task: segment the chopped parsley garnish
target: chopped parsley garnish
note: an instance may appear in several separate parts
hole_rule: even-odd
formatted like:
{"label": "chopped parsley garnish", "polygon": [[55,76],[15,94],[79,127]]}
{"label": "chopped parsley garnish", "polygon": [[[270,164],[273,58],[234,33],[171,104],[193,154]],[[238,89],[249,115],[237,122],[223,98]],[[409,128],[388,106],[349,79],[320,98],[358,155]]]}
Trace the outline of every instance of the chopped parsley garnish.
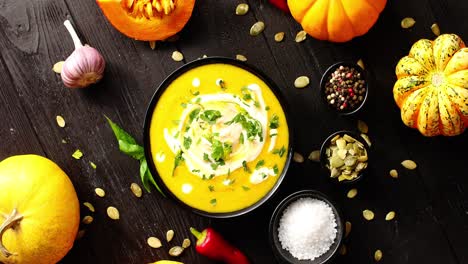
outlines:
{"label": "chopped parsley garnish", "polygon": [[211,163],[211,167],[214,171],[215,170],[219,167],[219,164],[215,163]]}
{"label": "chopped parsley garnish", "polygon": [[281,149],[275,149],[271,152],[274,154],[277,154],[281,157],[283,157],[284,153],[285,155],[286,150],[284,146],[282,146]]}
{"label": "chopped parsley garnish", "polygon": [[181,105],[180,103],[181,107],[186,108],[187,107],[187,103],[181,103]]}
{"label": "chopped parsley garnish", "polygon": [[204,161],[210,161],[209,156],[207,153],[204,153],[203,156]]}
{"label": "chopped parsley garnish", "polygon": [[263,141],[263,137],[262,132],[263,130],[261,124],[258,120],[254,119],[249,115],[245,112],[241,112],[236,115],[233,119],[225,123],[226,125],[230,125],[234,123],[238,123],[242,125],[243,129],[246,130],[247,134],[247,139],[249,140],[253,140],[257,135],[260,139],[260,141]]}
{"label": "chopped parsley garnish", "polygon": [[226,85],[224,80],[222,79],[218,79],[217,81],[217,85],[219,85],[223,90],[226,89]]}
{"label": "chopped parsley garnish", "polygon": [[268,126],[272,129],[277,129],[279,126],[279,117],[275,114],[274,114],[271,119],[270,122],[270,126]]}
{"label": "chopped parsley garnish", "polygon": [[193,169],[192,172],[195,173],[199,173],[201,171],[197,169]]}
{"label": "chopped parsley garnish", "polygon": [[246,161],[244,160],[242,163],[243,168],[245,172],[251,173],[250,169],[249,169]]}
{"label": "chopped parsley garnish", "polygon": [[212,125],[215,124],[216,120],[222,116],[220,111],[216,110],[205,110],[200,116],[201,119],[207,122]]}
{"label": "chopped parsley garnish", "polygon": [[213,179],[215,175],[214,174],[210,174],[208,178],[209,180]]}
{"label": "chopped parsley garnish", "polygon": [[277,175],[278,175],[279,171],[279,169],[276,163],[273,168],[274,173]]}
{"label": "chopped parsley garnish", "polygon": [[188,150],[190,147],[192,143],[192,141],[191,137],[184,137],[184,143],[183,141],[184,148]]}
{"label": "chopped parsley garnish", "polygon": [[211,199],[210,202],[211,205],[214,206],[217,204],[217,200],[214,198],[215,199]]}
{"label": "chopped parsley garnish", "polygon": [[244,144],[244,135],[242,132],[239,137],[239,142],[240,144]]}
{"label": "chopped parsley garnish", "polygon": [[192,92],[191,90],[192,95],[197,96],[201,93],[197,90],[198,91]]}
{"label": "chopped parsley garnish", "polygon": [[264,173],[260,174],[262,175],[262,179],[268,178],[267,177],[268,175]]}
{"label": "chopped parsley garnish", "polygon": [[211,147],[212,149],[211,157],[214,161],[219,162],[222,160],[224,166],[224,161],[232,152],[232,144],[227,142],[222,142],[216,139],[214,139],[213,138]]}
{"label": "chopped parsley garnish", "polygon": [[172,175],[173,177],[176,169],[184,160],[183,155],[182,157],[183,152],[180,150],[179,150],[176,155],[175,157],[173,171],[172,170]]}
{"label": "chopped parsley garnish", "polygon": [[199,115],[200,111],[200,108],[197,108],[190,112],[189,116],[189,120],[188,123],[191,124],[195,118]]}
{"label": "chopped parsley garnish", "polygon": [[197,103],[201,102],[201,97],[197,97],[199,98],[196,98],[195,103]]}
{"label": "chopped parsley garnish", "polygon": [[210,185],[209,184],[208,188],[210,192],[213,192],[214,190],[214,186]]}
{"label": "chopped parsley garnish", "polygon": [[179,136],[180,132],[178,131],[174,134],[174,138],[177,138]]}
{"label": "chopped parsley garnish", "polygon": [[242,186],[242,189],[245,191],[249,191],[250,189],[250,188],[246,186]]}
{"label": "chopped parsley garnish", "polygon": [[270,134],[270,137],[274,137],[278,135],[277,133],[272,133],[274,134]]}
{"label": "chopped parsley garnish", "polygon": [[265,161],[263,160],[259,160],[261,161],[258,161],[256,165],[256,169],[258,169],[262,167],[265,163]]}
{"label": "chopped parsley garnish", "polygon": [[269,105],[268,107],[267,105],[265,108],[266,111],[269,111],[270,109]]}
{"label": "chopped parsley garnish", "polygon": [[227,175],[229,177],[231,175],[231,171],[229,167]]}
{"label": "chopped parsley garnish", "polygon": [[246,94],[243,95],[243,100],[247,101],[252,99],[252,98],[251,94],[246,93]]}
{"label": "chopped parsley garnish", "polygon": [[259,108],[260,107],[260,103],[257,101],[255,101],[254,104],[255,107]]}

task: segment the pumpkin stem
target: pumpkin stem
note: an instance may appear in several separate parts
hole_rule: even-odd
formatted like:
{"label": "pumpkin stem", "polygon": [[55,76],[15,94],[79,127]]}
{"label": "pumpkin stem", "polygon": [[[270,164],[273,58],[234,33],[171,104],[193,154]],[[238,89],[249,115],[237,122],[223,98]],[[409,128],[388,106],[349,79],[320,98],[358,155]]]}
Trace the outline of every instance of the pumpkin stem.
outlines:
{"label": "pumpkin stem", "polygon": [[11,213],[11,214],[6,217],[4,222],[0,225],[0,253],[4,255],[3,256],[7,258],[13,255],[15,254],[13,253],[12,253],[5,248],[3,244],[2,238],[5,231],[12,227],[16,224],[23,219],[23,216],[18,213],[16,207]]}
{"label": "pumpkin stem", "polygon": [[68,20],[67,19],[64,23],[64,24],[68,31],[71,36],[75,46],[75,50],[83,46],[80,39],[79,38],[77,34],[70,21]]}

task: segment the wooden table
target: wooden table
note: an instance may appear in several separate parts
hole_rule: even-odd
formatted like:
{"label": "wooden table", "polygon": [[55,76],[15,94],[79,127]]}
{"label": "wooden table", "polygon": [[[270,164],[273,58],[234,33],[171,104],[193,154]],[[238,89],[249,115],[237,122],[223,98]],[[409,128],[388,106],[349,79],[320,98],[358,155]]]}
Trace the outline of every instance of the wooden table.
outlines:
{"label": "wooden table", "polygon": [[[287,195],[302,189],[316,189],[332,197],[342,209],[346,219],[353,223],[346,256],[337,257],[336,263],[372,263],[374,251],[380,248],[384,253],[383,263],[468,263],[468,177],[467,164],[468,136],[426,138],[403,125],[392,95],[392,88],[395,81],[394,69],[399,58],[407,54],[412,43],[421,38],[434,38],[430,26],[436,21],[443,32],[453,32],[468,40],[468,1],[430,0],[389,1],[378,22],[367,35],[344,44],[334,44],[308,38],[304,43],[294,43],[294,37],[300,28],[292,18],[262,1],[248,0],[252,10],[245,16],[236,16],[233,11],[240,1],[199,0],[192,17],[176,43],[157,43],[157,50],[151,50],[148,43],[131,40],[122,35],[109,24],[94,1],[53,0],[27,1],[0,0],[0,115],[1,159],[17,154],[34,153],[46,156],[59,164],[72,179],[81,202],[90,201],[96,208],[92,225],[80,227],[86,231],[62,263],[144,263],[167,258],[168,245],[164,242],[164,249],[150,249],[145,240],[150,236],[164,237],[168,229],[175,229],[175,245],[190,236],[188,230],[191,225],[200,228],[212,225],[246,253],[254,263],[275,263],[268,240],[267,226],[274,207]],[[272,78],[280,87],[291,106],[295,150],[305,156],[319,147],[322,141],[332,132],[343,129],[356,129],[356,119],[366,120],[370,128],[369,134],[373,142],[374,159],[367,178],[355,187],[360,191],[353,200],[345,197],[350,186],[336,185],[320,171],[319,164],[308,161],[301,164],[293,163],[277,194],[260,208],[244,216],[223,220],[209,219],[195,215],[155,192],[138,199],[132,196],[129,187],[132,182],[139,182],[138,163],[119,152],[115,139],[103,116],[108,115],[142,142],[142,128],[147,105],[158,84],[170,73],[184,63],[171,60],[171,53],[176,50],[183,52],[186,62],[194,60],[205,54],[231,57],[241,54]],[[336,116],[320,103],[318,86],[322,73],[333,63],[344,60],[355,61],[361,58],[374,75],[373,94],[360,116],[353,118]],[[64,88],[59,76],[50,70],[55,62],[65,59],[73,50],[73,44],[62,22],[67,18],[72,20],[84,41],[99,49],[107,61],[105,77],[98,85],[86,90]],[[213,263],[198,255],[192,247],[179,259],[185,263]],[[266,23],[266,30],[259,37],[251,37],[248,32],[251,25],[260,19]],[[309,75],[312,84],[306,89],[295,89],[292,82],[300,75]],[[112,222],[104,211],[110,204],[120,209],[122,219]],[[401,18],[411,16],[417,21],[413,28],[405,30],[400,27]],[[415,171],[404,170],[399,164],[404,159],[416,160],[418,167]],[[369,223],[362,218],[363,209],[373,209],[377,218]],[[279,31],[286,31],[286,41],[277,44],[272,36]],[[63,115],[67,124],[65,128],[57,127],[55,115]],[[383,219],[389,210],[397,211],[396,220],[388,222]],[[95,187],[103,187],[107,194],[103,199],[94,194]],[[71,155],[78,148],[85,154],[81,160],[75,160]],[[389,170],[395,168],[401,172],[398,180],[389,177]],[[97,165],[96,171],[89,165],[90,160]],[[90,213],[82,206],[82,216]]]}

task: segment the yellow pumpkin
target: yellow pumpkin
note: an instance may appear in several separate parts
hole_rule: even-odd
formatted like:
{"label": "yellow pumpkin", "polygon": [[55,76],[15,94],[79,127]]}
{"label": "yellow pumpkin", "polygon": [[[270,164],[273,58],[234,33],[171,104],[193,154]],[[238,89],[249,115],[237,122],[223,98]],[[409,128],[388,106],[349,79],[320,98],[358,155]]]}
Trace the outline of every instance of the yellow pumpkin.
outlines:
{"label": "yellow pumpkin", "polygon": [[69,178],[57,165],[48,159],[37,155],[22,155],[8,158],[0,162],[0,263],[32,263],[37,264],[56,263],[65,256],[72,246],[78,230],[79,222],[79,204],[75,190]]}
{"label": "yellow pumpkin", "polygon": [[313,37],[322,40],[328,40],[334,42],[345,42],[350,40],[355,37],[363,35],[374,25],[386,4],[386,0],[288,0],[288,5],[291,13],[295,20],[300,23],[305,31]]}
{"label": "yellow pumpkin", "polygon": [[398,79],[393,88],[394,99],[401,110],[401,118],[407,126],[418,129],[425,136],[434,136],[439,135],[454,136],[462,133],[468,125],[468,50],[460,37],[454,34],[443,34],[434,40],[422,39],[416,42],[412,47],[408,56],[403,57],[396,67],[396,74]]}

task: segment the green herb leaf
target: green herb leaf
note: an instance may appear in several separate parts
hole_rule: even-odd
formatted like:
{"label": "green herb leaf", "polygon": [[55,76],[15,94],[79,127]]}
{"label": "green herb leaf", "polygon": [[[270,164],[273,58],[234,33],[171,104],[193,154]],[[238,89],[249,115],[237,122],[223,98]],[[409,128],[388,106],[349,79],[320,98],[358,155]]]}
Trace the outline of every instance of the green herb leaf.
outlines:
{"label": "green herb leaf", "polygon": [[193,121],[199,114],[201,110],[202,109],[199,108],[192,110],[189,115],[189,119],[188,123],[191,124]]}
{"label": "green herb leaf", "polygon": [[266,106],[265,109],[267,111],[271,110],[270,109],[270,106]]}
{"label": "green herb leaf", "polygon": [[204,161],[210,162],[208,161],[210,161],[209,156],[207,153],[204,153],[203,156]]}
{"label": "green herb leaf", "polygon": [[259,108],[260,107],[260,103],[257,101],[255,101],[254,104],[255,107]]}
{"label": "green herb leaf", "polygon": [[240,144],[244,144],[244,133],[241,133],[239,137],[239,142]]}
{"label": "green herb leaf", "polygon": [[247,93],[243,95],[243,100],[247,101],[252,99],[252,98],[251,94]]}
{"label": "green herb leaf", "polygon": [[211,163],[211,167],[214,171],[215,170],[217,169],[219,165],[216,163]]}
{"label": "green herb leaf", "polygon": [[245,191],[249,191],[250,189],[250,188],[246,186],[242,186],[242,189]]}
{"label": "green herb leaf", "polygon": [[277,129],[279,126],[279,117],[275,114],[274,114],[271,119],[270,122],[270,126],[268,126],[272,129]]}
{"label": "green herb leaf", "polygon": [[190,147],[192,143],[192,141],[191,137],[184,137],[184,141],[183,144],[185,149],[188,150]]}
{"label": "green herb leaf", "polygon": [[197,169],[193,169],[192,172],[195,173],[199,173],[201,171]]}
{"label": "green herb leaf", "polygon": [[211,205],[214,206],[217,204],[217,200],[214,198],[215,199],[211,199],[210,202]]}
{"label": "green herb leaf", "polygon": [[131,156],[132,158],[140,160],[144,157],[144,151],[143,147],[142,147],[137,144],[135,139],[121,128],[115,123],[111,121],[108,117],[105,117],[111,127],[118,142],[119,148],[120,151],[127,155]]}
{"label": "green herb leaf", "polygon": [[213,185],[209,185],[208,187],[210,192],[213,192],[214,190],[214,186]]}
{"label": "green herb leaf", "polygon": [[183,154],[182,156],[183,152],[180,150],[179,150],[176,155],[175,157],[173,170],[172,172],[172,176],[174,176],[176,168],[184,161]]}
{"label": "green herb leaf", "polygon": [[276,154],[280,156],[281,157],[283,157],[284,153],[285,155],[286,150],[284,146],[282,146],[281,149],[275,149],[271,152],[274,154]]}
{"label": "green herb leaf", "polygon": [[265,161],[263,160],[259,160],[256,165],[256,169],[258,169],[262,167],[265,163]]}
{"label": "green herb leaf", "polygon": [[196,98],[195,103],[200,103],[201,101],[201,97],[197,97],[199,98]]}
{"label": "green herb leaf", "polygon": [[278,175],[279,171],[279,169],[276,163],[273,168],[275,175]]}
{"label": "green herb leaf", "polygon": [[244,160],[242,163],[243,168],[245,172],[251,173],[250,169],[249,169],[246,161]]}
{"label": "green herb leaf", "polygon": [[192,95],[197,96],[201,93],[198,91],[198,90],[194,92],[190,90],[192,94]]}
{"label": "green herb leaf", "polygon": [[230,167],[228,170],[227,176],[230,177],[231,173]]}
{"label": "green herb leaf", "polygon": [[216,110],[205,110],[200,116],[201,119],[209,123],[210,124],[214,124],[218,118],[219,118],[222,116],[220,111]]}
{"label": "green herb leaf", "polygon": [[242,125],[243,129],[246,130],[248,140],[254,140],[257,135],[260,139],[260,141],[263,141],[263,135],[262,131],[263,131],[261,124],[259,121],[253,118],[247,113],[239,113],[231,120],[225,123],[226,125],[230,125],[234,123],[238,123]]}

